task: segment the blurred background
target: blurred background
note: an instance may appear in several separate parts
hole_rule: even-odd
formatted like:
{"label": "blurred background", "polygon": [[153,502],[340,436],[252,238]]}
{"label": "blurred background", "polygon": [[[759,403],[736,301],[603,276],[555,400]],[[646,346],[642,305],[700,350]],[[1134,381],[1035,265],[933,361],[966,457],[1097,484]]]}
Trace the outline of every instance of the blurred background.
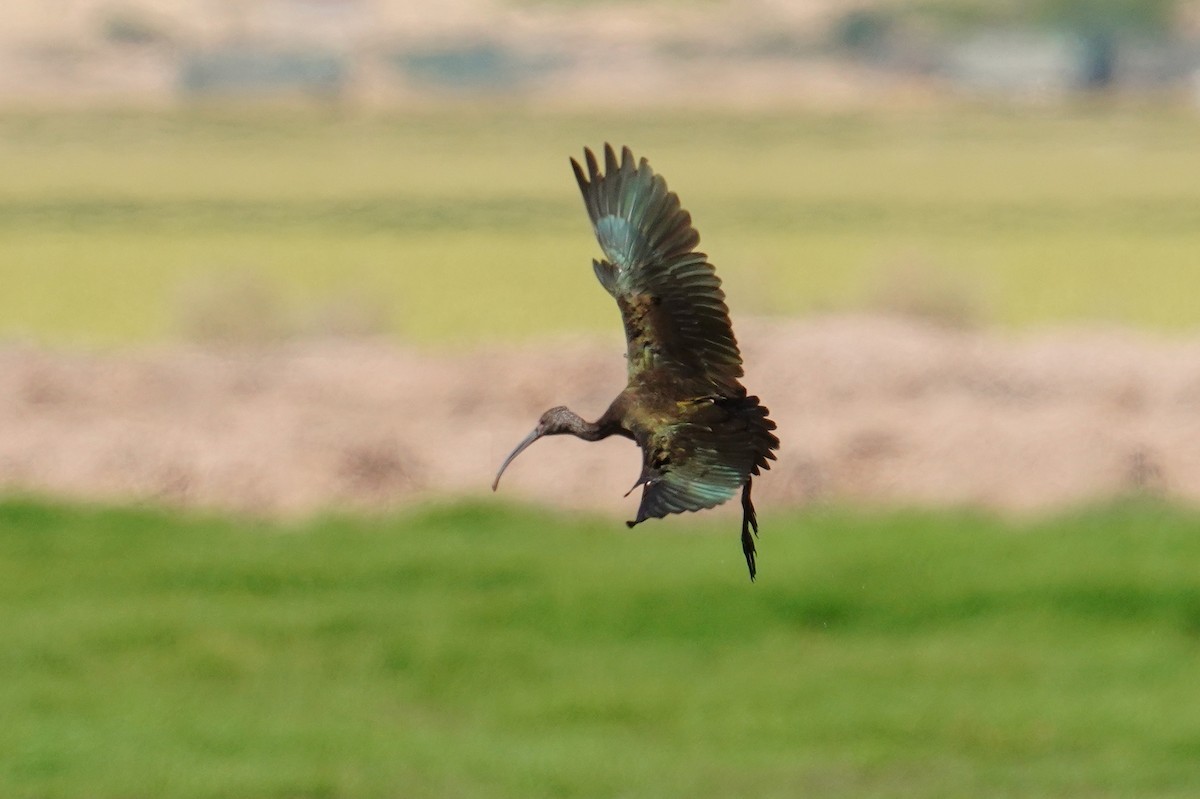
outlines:
{"label": "blurred background", "polygon": [[[1193,796],[1200,792],[1200,583],[1200,334],[1200,4],[1189,0],[896,1],[346,0],[11,0],[0,26],[0,618],[0,794],[33,797],[749,796]],[[512,466],[497,497],[486,491],[497,465],[546,408],[563,403],[595,419],[625,383],[620,317],[588,267],[598,251],[566,159],[608,141],[649,159],[690,211],[725,287],[748,378],[780,424],[781,460],[754,485],[762,528],[759,584],[745,584],[736,507],[624,529],[640,457],[626,441],[542,440]]]}

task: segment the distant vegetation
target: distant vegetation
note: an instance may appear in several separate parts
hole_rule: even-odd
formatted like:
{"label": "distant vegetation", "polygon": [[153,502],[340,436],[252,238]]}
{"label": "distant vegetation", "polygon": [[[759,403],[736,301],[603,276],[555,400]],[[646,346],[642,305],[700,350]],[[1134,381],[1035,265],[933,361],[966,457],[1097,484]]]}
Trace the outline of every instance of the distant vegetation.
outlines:
{"label": "distant vegetation", "polygon": [[906,15],[930,17],[959,27],[977,27],[1014,24],[1062,28],[1100,28],[1131,33],[1164,33],[1171,29],[1177,18],[1181,4],[1180,0],[1006,0],[1000,3],[989,0],[926,0],[907,5]]}
{"label": "distant vegetation", "polygon": [[[1134,107],[1068,111],[968,109],[876,114],[596,116],[544,115],[506,110],[373,116],[332,112],[4,115],[0,127],[8,167],[0,191],[0,243],[5,253],[0,333],[117,344],[191,335],[193,331],[262,329],[261,319],[239,322],[238,309],[272,308],[271,333],[319,329],[332,299],[349,329],[389,330],[420,341],[488,341],[570,330],[615,331],[615,312],[588,268],[597,251],[566,162],[586,144],[629,143],[665,174],[697,221],[705,248],[724,277],[735,316],[879,306],[913,270],[932,279],[905,286],[895,305],[1008,325],[1097,319],[1178,330],[1196,325],[1200,229],[1200,120],[1189,114]],[[241,285],[256,293],[243,301],[228,296]]]}

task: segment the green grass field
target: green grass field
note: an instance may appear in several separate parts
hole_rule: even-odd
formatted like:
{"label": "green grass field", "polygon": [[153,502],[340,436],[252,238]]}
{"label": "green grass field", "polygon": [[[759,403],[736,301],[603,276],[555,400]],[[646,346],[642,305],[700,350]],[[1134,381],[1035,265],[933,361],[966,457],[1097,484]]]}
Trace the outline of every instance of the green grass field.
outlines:
{"label": "green grass field", "polygon": [[361,313],[411,340],[479,342],[570,330],[615,329],[616,314],[587,267],[597,253],[565,159],[605,140],[629,143],[665,174],[691,210],[728,288],[734,315],[791,313],[889,303],[890,286],[915,286],[1003,326],[1075,320],[1119,321],[1165,329],[1195,327],[1200,226],[1200,118],[1183,113],[1136,108],[1068,111],[952,109],[849,115],[550,115],[524,111],[373,116],[349,112],[7,113],[1,117],[0,247],[3,251],[0,333],[106,344],[176,337],[208,288],[249,275],[276,296],[289,324],[302,326],[330,301],[366,304]]}
{"label": "green grass field", "polygon": [[1137,501],[1020,525],[965,512],[862,515],[832,510],[783,517],[764,513],[760,582],[747,583],[736,538],[725,525],[690,516],[628,532],[617,522],[485,505],[462,505],[379,519],[329,518],[288,526],[134,509],[93,509],[11,500],[0,503],[0,793],[9,797],[590,797],[1192,797],[1200,794],[1200,593],[1197,513]]}

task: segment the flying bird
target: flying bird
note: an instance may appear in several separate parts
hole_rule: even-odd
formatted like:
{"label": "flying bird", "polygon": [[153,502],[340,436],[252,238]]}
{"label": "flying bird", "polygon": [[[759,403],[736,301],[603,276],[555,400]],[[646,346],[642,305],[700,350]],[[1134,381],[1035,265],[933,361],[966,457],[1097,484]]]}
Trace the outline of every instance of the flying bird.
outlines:
{"label": "flying bird", "polygon": [[751,497],[752,478],[768,467],[779,444],[766,408],[742,386],[743,367],[720,281],[704,253],[695,251],[700,237],[676,195],[643,157],[637,164],[628,146],[622,149],[620,162],[612,146],[605,144],[603,173],[592,150],[584,148],[586,168],[572,158],[571,163],[604,258],[593,262],[594,273],[621,310],[627,342],[628,384],[596,422],[588,422],[562,405],[545,411],[530,434],[505,458],[491,487],[495,490],[504,471],[517,456],[542,436],[570,434],[590,442],[617,435],[636,441],[643,453],[642,471],[630,491],[642,487],[640,506],[630,528],[650,518],[716,507],[740,493],[743,512],[741,542],[751,581],[755,580],[757,520]]}

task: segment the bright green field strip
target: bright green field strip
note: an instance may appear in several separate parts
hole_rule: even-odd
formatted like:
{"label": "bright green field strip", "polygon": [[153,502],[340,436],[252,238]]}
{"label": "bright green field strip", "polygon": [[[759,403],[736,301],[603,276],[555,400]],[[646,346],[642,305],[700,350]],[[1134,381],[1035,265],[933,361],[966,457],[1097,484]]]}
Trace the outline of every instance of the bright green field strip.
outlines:
{"label": "bright green field strip", "polygon": [[331,518],[289,527],[141,510],[91,510],[12,500],[0,505],[0,753],[0,795],[50,797],[389,797],[416,796],[843,797],[1188,797],[1200,792],[1200,680],[1199,515],[1137,502],[1019,526],[968,513],[907,513],[869,516],[835,511],[764,519],[759,584],[746,583],[735,531],[699,517],[677,518],[628,533],[619,523],[470,504],[378,520]]}
{"label": "bright green field strip", "polygon": [[451,113],[390,118],[304,114],[0,116],[0,156],[7,167],[0,191],[0,332],[117,343],[177,336],[189,290],[248,276],[266,285],[295,317],[310,312],[332,293],[371,297],[387,327],[413,339],[479,341],[565,330],[612,328],[613,311],[587,268],[595,248],[566,161],[583,143],[629,142],[669,178],[702,229],[703,243],[726,281],[734,313],[784,314],[887,302],[886,287],[899,282],[954,286],[986,321],[1017,325],[1075,319],[1103,319],[1177,330],[1196,326],[1200,271],[1200,120],[1152,111],[1058,115],[945,112],[898,115],[615,118]]}

